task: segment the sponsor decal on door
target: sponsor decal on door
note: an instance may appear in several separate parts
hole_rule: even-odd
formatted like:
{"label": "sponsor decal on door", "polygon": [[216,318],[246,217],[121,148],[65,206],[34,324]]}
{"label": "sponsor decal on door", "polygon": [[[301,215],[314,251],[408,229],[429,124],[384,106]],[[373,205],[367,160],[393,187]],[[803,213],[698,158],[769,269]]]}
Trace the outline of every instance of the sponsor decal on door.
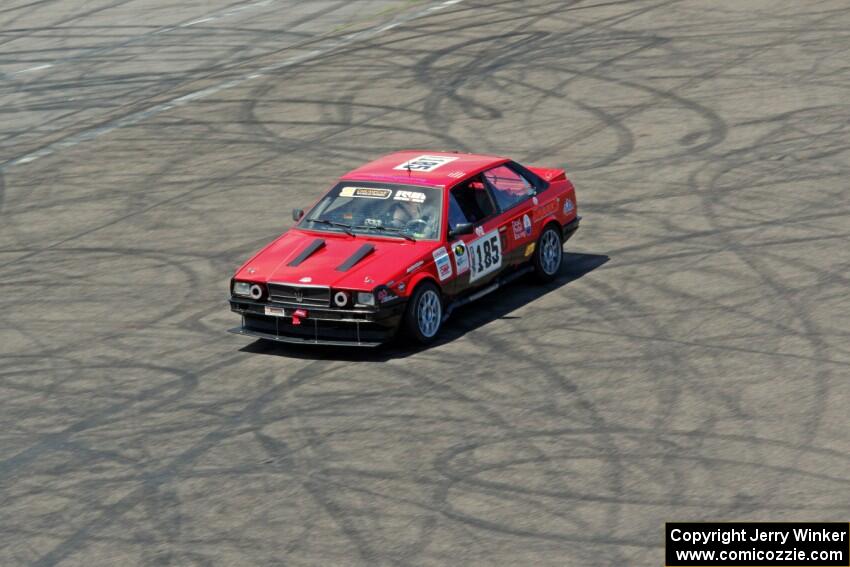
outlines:
{"label": "sponsor decal on door", "polygon": [[461,241],[457,241],[451,245],[455,260],[457,274],[460,275],[468,271],[470,267],[469,254],[465,242]]}
{"label": "sponsor decal on door", "polygon": [[486,234],[482,237],[471,242],[468,247],[468,252],[470,256],[470,282],[473,282],[501,268],[502,264],[502,249],[501,242],[498,231],[494,230]]}

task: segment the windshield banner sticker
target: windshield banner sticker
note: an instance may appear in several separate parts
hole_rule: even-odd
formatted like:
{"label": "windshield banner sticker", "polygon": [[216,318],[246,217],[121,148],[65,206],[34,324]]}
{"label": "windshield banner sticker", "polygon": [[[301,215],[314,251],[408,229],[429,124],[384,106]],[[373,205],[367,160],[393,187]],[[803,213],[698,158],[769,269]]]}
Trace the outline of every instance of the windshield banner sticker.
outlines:
{"label": "windshield banner sticker", "polygon": [[401,164],[393,168],[396,170],[404,170],[424,172],[431,172],[444,165],[458,159],[457,157],[440,156],[422,155]]}
{"label": "windshield banner sticker", "polygon": [[339,197],[354,197],[378,199],[388,199],[392,193],[392,189],[345,186],[339,192]]}
{"label": "windshield banner sticker", "polygon": [[403,190],[398,190],[395,195],[394,200],[411,202],[418,203],[424,203],[426,198],[425,193]]}

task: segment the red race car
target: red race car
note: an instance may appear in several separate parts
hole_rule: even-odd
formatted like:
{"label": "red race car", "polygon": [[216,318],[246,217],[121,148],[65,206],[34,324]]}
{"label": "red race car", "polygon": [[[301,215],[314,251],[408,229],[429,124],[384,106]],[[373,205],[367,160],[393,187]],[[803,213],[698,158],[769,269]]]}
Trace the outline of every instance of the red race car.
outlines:
{"label": "red race car", "polygon": [[543,283],[556,277],[562,261],[562,244],[579,228],[574,187],[562,169],[526,167],[503,157],[446,152],[405,151],[389,155],[349,172],[307,212],[294,210],[295,226],[260,251],[237,271],[231,282],[231,309],[242,316],[242,325],[230,332],[288,343],[375,346],[391,338],[400,329],[417,342],[428,344],[435,339],[442,324],[455,308],[480,297],[530,271]]}

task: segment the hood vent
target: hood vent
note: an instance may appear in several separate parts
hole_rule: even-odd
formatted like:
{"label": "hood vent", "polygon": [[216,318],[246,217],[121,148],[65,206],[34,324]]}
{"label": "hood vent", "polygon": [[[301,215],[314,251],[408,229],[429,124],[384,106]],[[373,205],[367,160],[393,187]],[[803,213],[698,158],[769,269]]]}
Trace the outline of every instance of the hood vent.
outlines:
{"label": "hood vent", "polygon": [[299,255],[288,264],[288,266],[293,267],[299,266],[302,263],[313,254],[320,249],[325,246],[325,242],[322,238],[317,238],[310,243]]}
{"label": "hood vent", "polygon": [[375,247],[371,244],[364,244],[351,256],[342,264],[335,269],[342,272],[347,271],[368,255],[374,251]]}

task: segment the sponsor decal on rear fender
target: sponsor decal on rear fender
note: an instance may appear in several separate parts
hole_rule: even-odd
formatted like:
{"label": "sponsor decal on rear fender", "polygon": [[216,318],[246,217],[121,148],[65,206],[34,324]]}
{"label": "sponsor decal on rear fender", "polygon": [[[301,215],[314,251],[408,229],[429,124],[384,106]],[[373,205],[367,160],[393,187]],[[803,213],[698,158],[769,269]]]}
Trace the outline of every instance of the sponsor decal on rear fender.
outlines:
{"label": "sponsor decal on rear fender", "polygon": [[528,214],[524,214],[522,218],[518,218],[512,221],[512,231],[514,240],[521,240],[532,235],[532,222]]}
{"label": "sponsor decal on rear fender", "polygon": [[557,200],[553,200],[541,205],[534,213],[534,220],[539,221],[549,215],[555,213],[558,209],[558,204],[559,204]]}

